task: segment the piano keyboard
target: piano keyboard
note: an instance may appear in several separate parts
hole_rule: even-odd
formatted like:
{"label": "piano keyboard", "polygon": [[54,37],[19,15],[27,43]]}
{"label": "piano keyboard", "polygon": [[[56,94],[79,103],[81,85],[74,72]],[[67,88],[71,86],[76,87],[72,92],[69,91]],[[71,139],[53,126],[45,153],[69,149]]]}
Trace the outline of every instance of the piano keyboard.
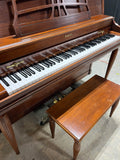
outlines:
{"label": "piano keyboard", "polygon": [[11,95],[16,92],[38,81],[54,73],[59,70],[60,70],[73,63],[78,61],[83,58],[97,51],[98,51],[104,47],[105,47],[113,43],[118,40],[120,40],[120,37],[109,34],[108,34],[91,41],[76,47],[66,52],[62,53],[38,63],[26,68],[19,71],[15,73],[8,75],[5,77],[0,79],[0,81],[1,85],[5,88],[9,95]]}

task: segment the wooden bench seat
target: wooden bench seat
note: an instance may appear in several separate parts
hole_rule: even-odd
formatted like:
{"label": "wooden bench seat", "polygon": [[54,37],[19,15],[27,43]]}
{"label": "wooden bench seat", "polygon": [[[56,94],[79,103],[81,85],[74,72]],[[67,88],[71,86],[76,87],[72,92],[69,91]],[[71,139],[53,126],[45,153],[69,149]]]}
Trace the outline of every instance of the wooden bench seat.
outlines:
{"label": "wooden bench seat", "polygon": [[112,105],[112,107],[110,115],[111,117],[115,109],[116,108],[120,98],[120,85],[116,84],[97,75],[95,75],[95,76],[76,89],[56,104],[47,110],[47,112],[50,118],[50,125],[52,136],[52,138],[54,138],[55,124],[55,122],[60,126],[74,139],[73,154],[73,159],[75,160],[76,159],[80,149],[80,142],[82,139],[88,132],[104,114]]}

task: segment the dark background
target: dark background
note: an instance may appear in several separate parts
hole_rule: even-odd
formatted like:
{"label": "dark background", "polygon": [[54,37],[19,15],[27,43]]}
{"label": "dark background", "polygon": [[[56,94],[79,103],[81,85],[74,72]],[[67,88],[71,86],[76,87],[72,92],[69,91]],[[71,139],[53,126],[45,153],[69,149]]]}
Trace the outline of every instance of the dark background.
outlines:
{"label": "dark background", "polygon": [[105,14],[107,15],[114,16],[115,17],[115,21],[119,24],[120,24],[120,0],[104,0],[105,6]]}

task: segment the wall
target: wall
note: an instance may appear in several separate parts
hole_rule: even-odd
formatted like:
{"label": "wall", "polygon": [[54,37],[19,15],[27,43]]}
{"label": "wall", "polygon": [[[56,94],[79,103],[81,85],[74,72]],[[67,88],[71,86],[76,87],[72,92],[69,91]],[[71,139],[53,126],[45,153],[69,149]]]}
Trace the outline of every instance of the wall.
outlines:
{"label": "wall", "polygon": [[106,15],[110,15],[115,17],[115,21],[120,24],[120,0],[104,0],[105,4],[105,13]]}

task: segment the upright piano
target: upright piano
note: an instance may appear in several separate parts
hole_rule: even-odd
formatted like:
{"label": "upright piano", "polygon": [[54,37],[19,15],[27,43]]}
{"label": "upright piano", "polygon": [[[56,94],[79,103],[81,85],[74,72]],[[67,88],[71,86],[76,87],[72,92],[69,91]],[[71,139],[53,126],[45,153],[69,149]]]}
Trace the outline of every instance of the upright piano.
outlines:
{"label": "upright piano", "polygon": [[104,77],[107,78],[116,57],[120,43],[120,26],[116,24],[113,17],[111,16],[104,15],[104,0],[0,0],[0,129],[18,155],[19,151],[12,127],[12,124],[31,111],[41,103],[57,92],[66,88],[90,73],[91,69],[91,64],[98,59],[108,53],[112,53],[109,60],[107,70]]}

